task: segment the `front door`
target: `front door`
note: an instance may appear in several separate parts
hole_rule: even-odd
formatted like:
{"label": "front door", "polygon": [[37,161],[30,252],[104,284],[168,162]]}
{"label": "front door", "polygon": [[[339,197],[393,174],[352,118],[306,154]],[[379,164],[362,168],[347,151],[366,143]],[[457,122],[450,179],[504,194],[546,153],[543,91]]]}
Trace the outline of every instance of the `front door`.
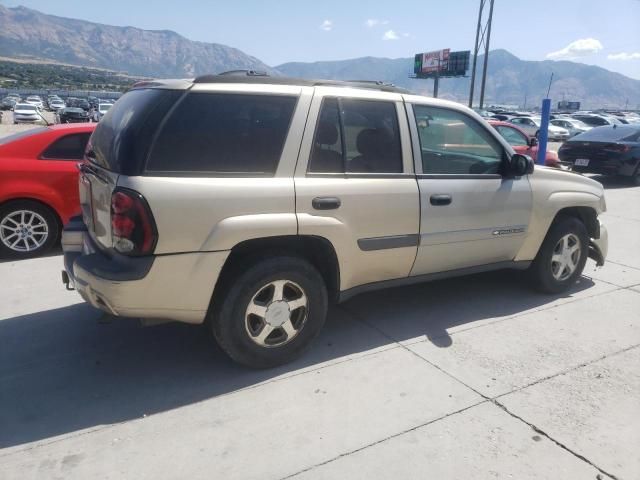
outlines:
{"label": "front door", "polygon": [[421,202],[420,248],[411,275],[418,275],[499,263],[513,260],[526,236],[531,210],[532,197],[528,177],[506,178],[502,174],[508,154],[495,133],[460,109],[413,103],[409,115],[416,154],[416,166]]}
{"label": "front door", "polygon": [[419,224],[420,212],[418,186],[413,170],[413,161],[406,114],[401,94],[389,92],[370,92],[331,87],[316,87],[303,139],[295,176],[296,206],[299,234],[326,238],[335,248],[340,269],[340,290],[344,291],[360,285],[408,276],[416,256],[419,237]]}

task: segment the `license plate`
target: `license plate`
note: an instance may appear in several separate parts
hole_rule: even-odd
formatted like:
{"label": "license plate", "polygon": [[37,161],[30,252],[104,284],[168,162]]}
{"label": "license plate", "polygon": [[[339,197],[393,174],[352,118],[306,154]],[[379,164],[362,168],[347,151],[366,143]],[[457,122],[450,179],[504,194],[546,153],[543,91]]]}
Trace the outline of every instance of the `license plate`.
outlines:
{"label": "license plate", "polygon": [[575,160],[574,165],[577,166],[588,166],[590,161],[589,159],[588,159],[579,158]]}

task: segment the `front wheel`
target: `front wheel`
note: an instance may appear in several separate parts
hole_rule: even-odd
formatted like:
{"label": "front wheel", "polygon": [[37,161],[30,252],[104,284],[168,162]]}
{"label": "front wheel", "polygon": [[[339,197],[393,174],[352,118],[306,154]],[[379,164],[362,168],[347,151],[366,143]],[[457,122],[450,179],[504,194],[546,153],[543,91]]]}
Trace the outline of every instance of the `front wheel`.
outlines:
{"label": "front wheel", "polygon": [[551,227],[530,269],[531,279],[535,287],[542,292],[556,294],[568,290],[582,273],[588,256],[589,237],[583,222],[573,217],[559,217]]}
{"label": "front wheel", "polygon": [[210,320],[214,336],[221,348],[235,361],[251,368],[269,368],[289,362],[299,356],[310,344],[320,331],[325,321],[327,309],[327,291],[322,276],[311,264],[302,258],[287,256],[279,256],[260,260],[227,279],[220,292],[214,298],[214,308]]}
{"label": "front wheel", "polygon": [[51,248],[58,238],[59,228],[57,218],[51,209],[44,205],[37,202],[26,200],[20,200],[7,203],[0,208],[0,253],[3,257],[24,258],[36,257]]}

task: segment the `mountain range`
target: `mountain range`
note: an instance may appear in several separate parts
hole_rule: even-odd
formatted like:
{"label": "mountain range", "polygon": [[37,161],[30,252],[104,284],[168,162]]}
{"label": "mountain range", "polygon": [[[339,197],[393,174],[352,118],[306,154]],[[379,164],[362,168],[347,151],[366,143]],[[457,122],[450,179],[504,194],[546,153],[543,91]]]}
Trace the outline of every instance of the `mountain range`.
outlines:
{"label": "mountain range", "polygon": [[[287,63],[273,67],[237,49],[221,44],[192,41],[170,30],[145,30],[133,27],[119,27],[50,15],[24,7],[8,8],[0,5],[0,57],[24,61],[60,63],[125,72],[131,75],[162,78],[175,77],[188,77],[237,69],[249,69],[265,71],[272,75],[282,75],[306,78],[380,80],[393,83],[418,93],[430,95],[433,87],[433,81],[411,79],[413,57],[395,59],[368,57],[347,60],[304,63]],[[554,77],[549,95],[555,100],[581,101],[583,108],[640,108],[640,80],[635,80],[599,67],[566,61],[524,61],[505,50],[492,50],[490,54],[485,99],[486,104],[507,104],[521,107],[538,105],[546,94],[552,72]],[[442,78],[439,97],[464,102],[468,99],[470,78]],[[478,65],[482,65],[483,57],[478,57]]]}

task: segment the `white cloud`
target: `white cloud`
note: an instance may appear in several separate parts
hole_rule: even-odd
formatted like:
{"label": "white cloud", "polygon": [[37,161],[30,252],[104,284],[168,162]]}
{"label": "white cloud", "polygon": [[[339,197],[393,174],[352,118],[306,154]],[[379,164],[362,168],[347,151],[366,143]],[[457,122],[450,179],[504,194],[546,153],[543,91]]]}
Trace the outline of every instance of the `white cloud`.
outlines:
{"label": "white cloud", "polygon": [[325,31],[331,31],[333,27],[333,22],[330,20],[327,19],[323,21],[319,28]]}
{"label": "white cloud", "polygon": [[603,49],[603,45],[599,40],[591,38],[577,40],[571,43],[564,48],[560,50],[547,54],[546,58],[554,60],[571,59],[575,59],[581,57],[583,57],[597,53]]}
{"label": "white cloud", "polygon": [[365,24],[368,28],[372,28],[377,26],[380,25],[385,25],[389,24],[389,20],[369,19],[365,20]]}
{"label": "white cloud", "polygon": [[384,34],[382,38],[384,40],[398,40],[399,38],[399,36],[392,30],[387,30]]}
{"label": "white cloud", "polygon": [[410,37],[410,34],[408,33],[402,33],[402,36],[406,38]]}
{"label": "white cloud", "polygon": [[610,54],[607,57],[608,60],[619,60],[624,61],[635,60],[639,60],[640,58],[640,52],[636,52],[632,53],[620,52],[622,53]]}

